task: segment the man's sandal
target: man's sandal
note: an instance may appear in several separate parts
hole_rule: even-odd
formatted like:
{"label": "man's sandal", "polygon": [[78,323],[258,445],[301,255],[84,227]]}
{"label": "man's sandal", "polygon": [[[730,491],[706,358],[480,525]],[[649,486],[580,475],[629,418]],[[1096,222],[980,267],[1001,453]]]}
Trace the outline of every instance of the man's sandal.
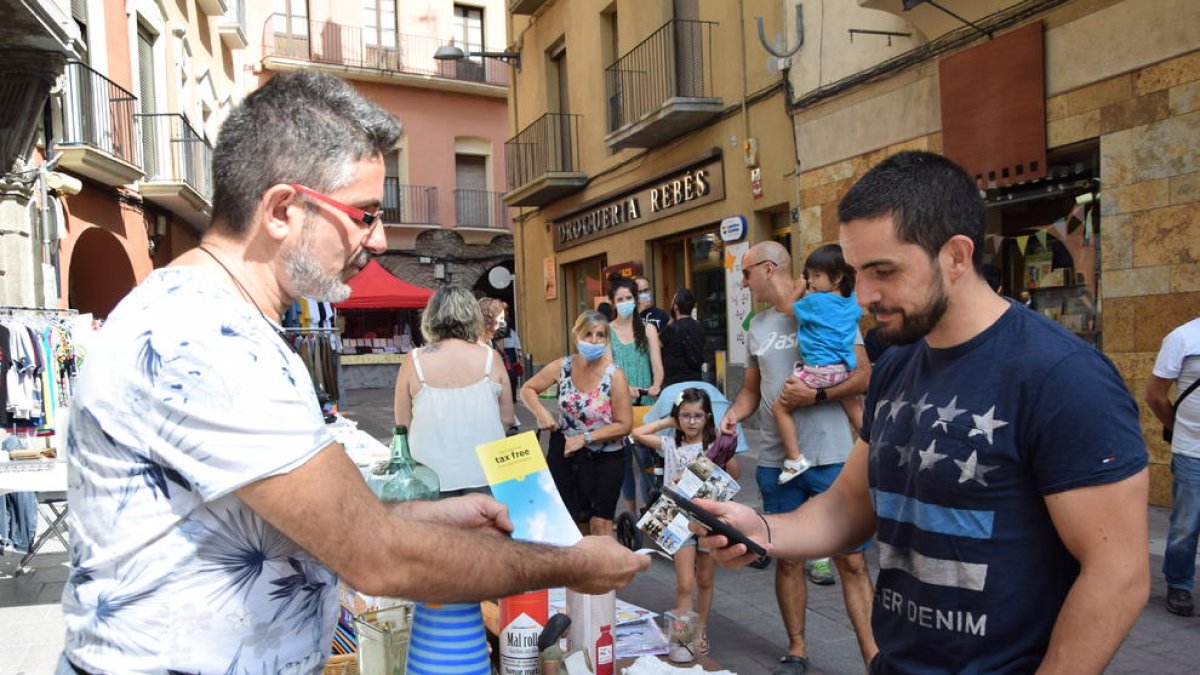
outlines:
{"label": "man's sandal", "polygon": [[772,675],[804,675],[808,668],[809,663],[806,657],[788,654],[781,658],[778,664],[772,672]]}

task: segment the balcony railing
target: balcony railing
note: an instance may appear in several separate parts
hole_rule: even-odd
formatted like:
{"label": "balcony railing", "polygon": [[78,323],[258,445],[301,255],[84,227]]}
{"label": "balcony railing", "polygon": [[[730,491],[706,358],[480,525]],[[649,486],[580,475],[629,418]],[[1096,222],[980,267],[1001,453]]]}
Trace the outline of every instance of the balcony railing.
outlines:
{"label": "balcony railing", "polygon": [[[419,35],[398,34],[393,31],[373,29],[275,14],[264,25],[264,58],[286,58],[325,64],[429,76],[501,86],[509,84],[509,65],[489,58],[443,61],[434,59],[433,54],[447,41],[434,37]],[[459,45],[466,51],[482,51],[481,46]]]}
{"label": "balcony railing", "polygon": [[143,134],[146,182],[173,182],[186,184],[207,201],[212,202],[212,146],[207,139],[195,131],[182,114],[173,113],[135,114],[140,120]]}
{"label": "balcony railing", "polygon": [[136,167],[142,167],[141,140],[138,133],[135,112],[138,101],[133,94],[81,62],[71,61],[66,64],[66,88],[63,100],[63,130],[61,146],[84,145],[93,147]]}
{"label": "balcony railing", "polygon": [[610,133],[637,122],[645,116],[658,110],[674,98],[708,98],[713,96],[712,69],[712,22],[674,19],[669,21],[607,68],[605,72],[606,99],[608,103],[608,129]]}
{"label": "balcony railing", "polygon": [[507,212],[502,200],[503,193],[477,189],[455,189],[456,223],[458,227],[474,227],[498,229],[510,229]]}
{"label": "balcony railing", "polygon": [[384,182],[383,219],[385,225],[421,224],[439,224],[437,207],[438,193],[437,187],[401,184],[398,178],[386,177]]}
{"label": "balcony railing", "polygon": [[550,173],[578,172],[579,115],[558,113],[546,113],[505,143],[506,172],[509,191],[514,190]]}

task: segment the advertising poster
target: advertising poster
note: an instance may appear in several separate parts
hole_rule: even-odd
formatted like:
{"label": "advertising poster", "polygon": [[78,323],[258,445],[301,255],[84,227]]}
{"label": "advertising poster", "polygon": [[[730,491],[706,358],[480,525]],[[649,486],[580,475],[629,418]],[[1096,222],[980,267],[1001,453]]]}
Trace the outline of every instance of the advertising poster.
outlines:
{"label": "advertising poster", "polygon": [[729,363],[744,366],[747,360],[746,332],[742,325],[752,309],[751,292],[741,286],[742,274],[741,258],[749,249],[749,242],[727,244],[725,250],[726,291],[728,343],[729,347],[728,358]]}

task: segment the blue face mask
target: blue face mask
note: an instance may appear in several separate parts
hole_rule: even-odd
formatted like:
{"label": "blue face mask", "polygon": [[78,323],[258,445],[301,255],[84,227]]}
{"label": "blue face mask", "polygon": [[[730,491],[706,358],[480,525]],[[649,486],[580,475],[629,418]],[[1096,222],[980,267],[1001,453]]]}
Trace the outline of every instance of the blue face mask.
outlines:
{"label": "blue face mask", "polygon": [[597,344],[581,341],[577,343],[577,351],[586,361],[591,362],[597,360],[605,354],[606,350],[606,344],[602,343]]}
{"label": "blue face mask", "polygon": [[616,310],[620,318],[629,318],[634,312],[636,305],[635,301],[630,300],[622,302],[616,304]]}

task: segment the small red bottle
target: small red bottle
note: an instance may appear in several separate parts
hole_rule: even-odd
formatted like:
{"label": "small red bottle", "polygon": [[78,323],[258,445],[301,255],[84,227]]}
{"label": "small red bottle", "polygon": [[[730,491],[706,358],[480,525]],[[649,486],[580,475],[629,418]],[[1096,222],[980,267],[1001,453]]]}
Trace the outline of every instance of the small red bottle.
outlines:
{"label": "small red bottle", "polygon": [[611,632],[611,626],[607,625],[601,627],[600,635],[596,643],[596,649],[597,661],[595,675],[614,675],[614,642]]}

